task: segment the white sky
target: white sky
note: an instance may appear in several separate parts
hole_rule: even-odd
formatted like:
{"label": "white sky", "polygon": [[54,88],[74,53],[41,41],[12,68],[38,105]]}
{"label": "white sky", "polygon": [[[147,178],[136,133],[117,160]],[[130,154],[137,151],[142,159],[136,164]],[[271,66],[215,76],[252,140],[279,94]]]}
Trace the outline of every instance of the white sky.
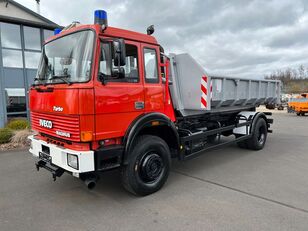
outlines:
{"label": "white sky", "polygon": [[[283,69],[289,67],[296,67],[302,64],[308,67],[308,1],[302,0],[194,0],[187,1],[183,0],[158,0],[154,1],[148,0],[128,0],[124,1],[114,0],[41,0],[41,15],[59,24],[64,26],[74,21],[79,21],[84,24],[93,22],[93,13],[95,9],[105,9],[108,13],[108,19],[109,25],[141,32],[145,32],[148,25],[154,24],[156,30],[154,35],[167,52],[189,52],[209,73],[223,75],[260,78],[276,69]],[[36,11],[35,0],[15,0],[31,9]]]}

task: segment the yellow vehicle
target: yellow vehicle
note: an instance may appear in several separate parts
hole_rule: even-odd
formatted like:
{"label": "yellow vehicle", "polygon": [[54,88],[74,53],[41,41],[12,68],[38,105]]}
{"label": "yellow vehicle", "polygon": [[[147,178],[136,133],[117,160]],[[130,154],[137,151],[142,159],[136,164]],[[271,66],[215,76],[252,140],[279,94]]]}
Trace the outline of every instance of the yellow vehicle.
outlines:
{"label": "yellow vehicle", "polygon": [[308,112],[308,93],[303,93],[301,94],[295,98],[291,98],[288,103],[288,112],[294,112],[299,116],[304,116],[306,112],[307,114]]}

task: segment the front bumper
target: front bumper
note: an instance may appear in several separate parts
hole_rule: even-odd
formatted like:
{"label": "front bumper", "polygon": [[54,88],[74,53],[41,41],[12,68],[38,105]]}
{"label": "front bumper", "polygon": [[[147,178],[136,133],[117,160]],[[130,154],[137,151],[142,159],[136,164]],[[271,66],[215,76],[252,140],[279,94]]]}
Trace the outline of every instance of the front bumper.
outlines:
{"label": "front bumper", "polygon": [[[50,164],[69,172],[74,176],[78,177],[80,173],[92,172],[95,171],[94,151],[77,151],[56,146],[56,145],[48,143],[44,141],[36,139],[33,135],[28,137],[31,141],[31,147],[29,150],[32,155],[38,159],[40,159],[40,153],[44,153],[43,150],[43,146],[49,147]],[[69,166],[67,160],[67,154],[72,154],[78,156],[78,169],[75,169]],[[44,159],[39,161],[45,161]]]}

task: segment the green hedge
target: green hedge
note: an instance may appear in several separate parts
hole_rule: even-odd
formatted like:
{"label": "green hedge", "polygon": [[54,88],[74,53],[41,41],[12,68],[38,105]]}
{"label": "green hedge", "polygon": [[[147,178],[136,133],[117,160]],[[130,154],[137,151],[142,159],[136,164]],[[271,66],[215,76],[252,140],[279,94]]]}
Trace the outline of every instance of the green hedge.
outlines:
{"label": "green hedge", "polygon": [[8,123],[6,127],[13,130],[22,130],[30,128],[30,125],[28,121],[24,119],[16,119],[12,120]]}
{"label": "green hedge", "polygon": [[1,128],[0,131],[0,144],[9,143],[11,138],[12,138],[13,134],[13,133],[10,129],[6,128]]}

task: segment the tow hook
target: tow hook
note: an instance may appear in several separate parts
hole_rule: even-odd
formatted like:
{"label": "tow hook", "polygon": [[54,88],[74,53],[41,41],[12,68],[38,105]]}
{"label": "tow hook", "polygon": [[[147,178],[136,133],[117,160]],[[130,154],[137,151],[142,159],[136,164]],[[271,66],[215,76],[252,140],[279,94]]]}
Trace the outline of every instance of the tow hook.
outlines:
{"label": "tow hook", "polygon": [[39,161],[35,163],[35,165],[38,172],[41,169],[39,168],[44,168],[49,171],[50,171],[52,175],[53,181],[57,181],[56,180],[57,177],[61,177],[64,172],[64,169],[51,165],[42,160]]}

